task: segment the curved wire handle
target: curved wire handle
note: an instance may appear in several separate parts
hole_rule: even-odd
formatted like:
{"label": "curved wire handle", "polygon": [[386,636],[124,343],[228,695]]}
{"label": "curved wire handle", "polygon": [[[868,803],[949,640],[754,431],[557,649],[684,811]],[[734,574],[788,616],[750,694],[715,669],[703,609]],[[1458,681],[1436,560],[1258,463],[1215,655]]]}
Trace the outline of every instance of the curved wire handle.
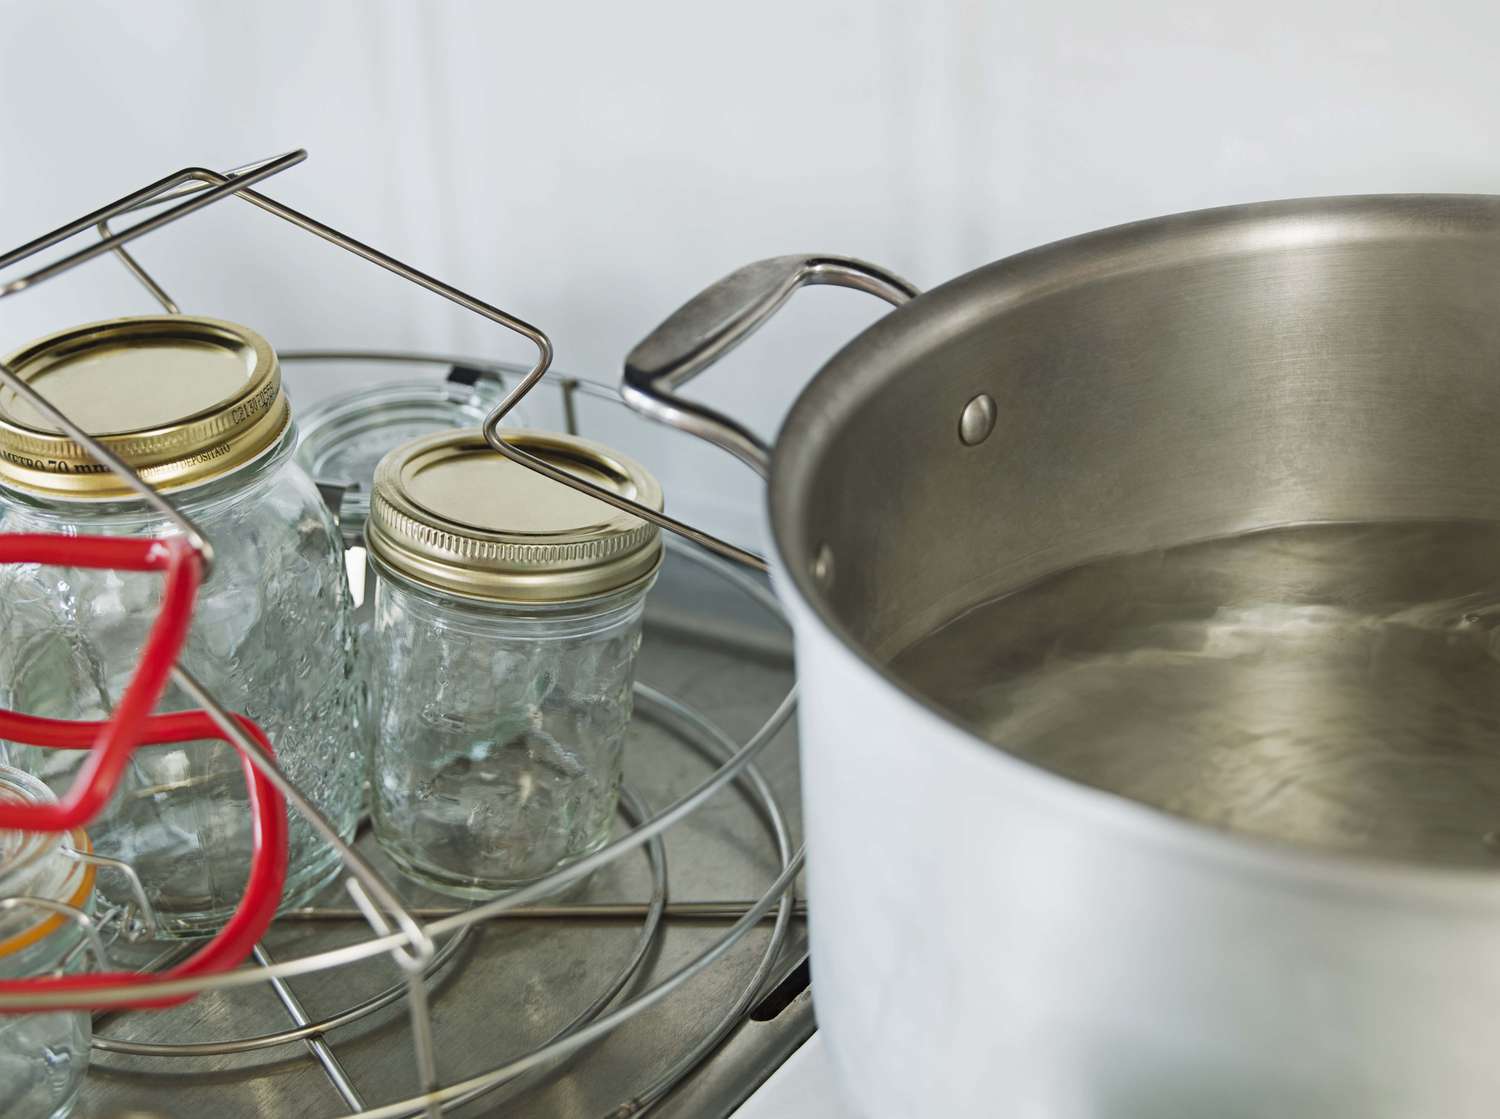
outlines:
{"label": "curved wire handle", "polygon": [[122,860],[97,854],[91,850],[81,850],[64,844],[60,849],[64,856],[82,863],[95,871],[102,869],[118,874],[124,879],[137,911],[134,919],[138,924],[123,931],[127,940],[146,939],[155,939],[159,931],[159,924],[155,911],[139,875],[131,864]]}
{"label": "curved wire handle", "polygon": [[[173,200],[174,205],[26,275],[0,285],[0,299],[15,294],[103,254],[114,252],[169,312],[177,306],[157,282],[122,248],[126,243],[230,195],[234,195],[322,239],[524,337],[534,345],[539,353],[527,379],[532,383],[547,372],[554,352],[549,338],[539,328],[249,187],[308,158],[305,150],[299,149],[226,173],[195,166],[182,169],[0,256],[0,271],[91,227],[107,231],[107,219]],[[193,521],[139,478],[123,461],[73,423],[4,364],[0,362],[0,382],[15,391],[105,465],[183,533],[203,558],[206,573],[212,564],[212,547]]]}
{"label": "curved wire handle", "polygon": [[[699,436],[731,453],[765,479],[769,474],[770,448],[747,428],[726,415],[680,397],[673,391],[755,332],[801,287],[826,284],[854,288],[899,305],[918,295],[917,287],[878,266],[853,258],[829,255],[790,255],[760,261],[737,270],[701,292],[662,323],[627,355],[621,394],[627,404],[641,414],[676,429]],[[487,417],[482,429],[488,445],[518,464],[682,536],[726,558],[761,572],[768,569],[764,558],[554,466],[508,442],[499,428],[504,418],[538,382],[546,370],[538,368],[524,377]]]}

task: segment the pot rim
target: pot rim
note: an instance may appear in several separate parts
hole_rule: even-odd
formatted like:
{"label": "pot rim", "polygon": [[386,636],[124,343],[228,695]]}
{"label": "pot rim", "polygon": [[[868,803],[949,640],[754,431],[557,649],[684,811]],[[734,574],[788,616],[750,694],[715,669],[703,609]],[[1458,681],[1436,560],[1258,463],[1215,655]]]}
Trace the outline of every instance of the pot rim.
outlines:
{"label": "pot rim", "polygon": [[1182,260],[1264,250],[1271,246],[1443,236],[1500,235],[1500,195],[1393,194],[1311,197],[1226,206],[1156,217],[1067,238],[998,260],[944,283],[884,316],[845,345],[817,371],[794,401],[774,444],[767,495],[773,555],[772,574],[778,593],[801,623],[811,622],[837,643],[863,677],[893,690],[909,705],[912,717],[955,733],[965,749],[982,751],[998,776],[1057,810],[1072,812],[1114,832],[1123,841],[1169,847],[1172,853],[1223,868],[1291,880],[1294,888],[1400,897],[1454,908],[1500,909],[1500,868],[1440,866],[1376,855],[1327,850],[1221,829],[1064,777],[990,743],[901,679],[839,620],[812,572],[819,542],[803,530],[800,498],[817,472],[832,435],[855,409],[937,341],[1001,311],[1069,286],[1160,265],[1165,251]]}

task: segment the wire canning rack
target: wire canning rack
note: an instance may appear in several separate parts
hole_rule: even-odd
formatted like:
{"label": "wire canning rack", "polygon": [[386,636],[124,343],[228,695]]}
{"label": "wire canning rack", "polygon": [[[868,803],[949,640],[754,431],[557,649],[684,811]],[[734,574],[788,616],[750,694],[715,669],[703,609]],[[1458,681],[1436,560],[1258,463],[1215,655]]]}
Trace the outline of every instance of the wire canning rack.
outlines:
{"label": "wire canning rack", "polygon": [[[0,996],[0,1009],[86,1005],[103,1012],[145,1000],[269,984],[295,1023],[293,1028],[253,1037],[169,1045],[141,1045],[99,1037],[96,1048],[153,1057],[188,1057],[244,1052],[298,1042],[308,1045],[349,1107],[365,1119],[439,1114],[496,1088],[538,1073],[596,1041],[714,965],[763,920],[773,922],[766,949],[748,984],[695,1046],[620,1111],[635,1114],[657,1102],[742,1019],[770,976],[796,911],[792,889],[802,865],[802,850],[794,849],[781,806],[754,760],[792,715],[795,693],[788,693],[754,734],[737,744],[691,708],[668,695],[637,684],[640,710],[675,728],[717,764],[711,775],[668,806],[652,814],[634,790],[623,790],[621,808],[630,829],[601,850],[520,890],[471,909],[421,912],[405,904],[358,849],[345,842],[228,710],[179,661],[171,666],[171,677],[277,792],[340,854],[345,871],[341,882],[370,935],[351,944],[274,961],[262,945],[254,949],[255,964],[213,974],[176,978],[142,977],[89,991],[86,1002],[67,992]],[[545,1041],[480,1073],[444,1085],[438,1081],[427,979],[447,964],[476,925],[526,908],[640,848],[650,862],[653,892],[643,907],[637,943],[623,967],[585,1009]],[[223,173],[196,166],[179,170],[0,256],[2,271],[93,228],[100,239],[0,285],[0,299],[13,296],[101,256],[114,253],[169,314],[178,306],[126,250],[125,244],[233,195],[525,338],[537,348],[536,361],[485,420],[484,431],[494,448],[535,469],[537,465],[505,443],[499,422],[546,374],[553,354],[549,340],[539,329],[251,188],[307,158],[302,149]],[[758,805],[776,846],[778,874],[752,902],[678,907],[679,914],[729,921],[712,945],[646,990],[616,1001],[637,975],[673,906],[668,901],[661,835],[732,784]],[[413,1096],[381,1107],[365,1107],[322,1034],[404,999],[408,1009],[416,1082]],[[398,966],[401,982],[335,1014],[312,1021],[284,982],[288,979],[385,955]],[[212,542],[169,501],[0,363],[0,381],[28,401],[130,487],[180,534],[207,571],[213,560]],[[740,569],[765,570],[762,559],[662,514],[649,517],[691,543],[672,542],[673,549],[777,612],[767,589]],[[131,867],[80,852],[128,881],[134,903],[89,917],[76,909],[67,914],[89,933],[84,941],[102,962],[109,957],[109,936],[141,939],[154,931],[154,915]],[[571,379],[561,382],[568,417],[573,393],[619,401],[602,387]],[[149,208],[156,211],[116,233],[108,222]],[[587,488],[549,468],[541,472],[575,488]],[[307,354],[304,358],[382,357],[378,355]],[[391,360],[411,360],[412,355],[382,355]]]}

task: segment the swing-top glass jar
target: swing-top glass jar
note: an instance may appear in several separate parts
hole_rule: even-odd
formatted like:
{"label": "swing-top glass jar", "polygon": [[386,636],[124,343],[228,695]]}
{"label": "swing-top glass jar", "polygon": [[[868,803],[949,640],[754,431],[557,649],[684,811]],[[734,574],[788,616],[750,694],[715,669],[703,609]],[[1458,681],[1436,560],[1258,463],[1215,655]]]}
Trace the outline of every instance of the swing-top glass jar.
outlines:
{"label": "swing-top glass jar", "polygon": [[[222,703],[253,718],[266,730],[287,773],[347,837],[353,833],[362,798],[363,761],[356,731],[350,611],[338,530],[308,476],[291,460],[296,438],[276,356],[267,341],[246,328],[213,319],[168,315],[89,324],[43,338],[6,359],[7,365],[82,427],[97,436],[197,523],[215,548],[214,568],[201,589],[182,661]],[[227,919],[243,890],[251,853],[252,820],[238,755],[224,742],[199,742],[138,749],[110,807],[89,830],[99,852],[132,863],[168,935],[212,932]],[[0,705],[37,715],[74,719],[103,718],[121,694],[160,602],[161,580],[153,574],[21,565],[0,568]],[[0,392],[0,531],[147,536],[167,534],[172,528],[13,391]],[[298,904],[339,870],[336,853],[295,813],[291,822],[286,905]],[[8,760],[64,790],[80,765],[79,753],[10,746]],[[113,874],[101,883],[101,895],[127,905],[131,899]],[[169,688],[160,710],[192,707],[186,696]]]}
{"label": "swing-top glass jar", "polygon": [[[421,437],[388,453],[376,471],[366,542],[377,577],[368,662],[371,666],[372,813],[375,836],[404,874],[434,889],[465,898],[487,897],[523,885],[607,842],[616,805],[644,600],[660,566],[662,547],[657,527],[517,465],[490,448],[477,430]],[[640,465],[596,443],[572,436],[513,430],[505,438],[536,456],[653,508],[661,508],[661,488]]]}
{"label": "swing-top glass jar", "polygon": [[[0,979],[32,978],[84,966],[83,925],[53,906],[63,906],[87,914],[91,909],[95,875],[93,867],[69,853],[90,851],[87,835],[79,828],[68,834],[23,832],[0,829]],[[52,1011],[33,1013],[0,1014],[0,1114],[9,1119],[62,1119],[73,1107],[87,1066],[91,1034],[90,1015],[85,1011]],[[42,804],[56,799],[37,779],[9,767],[0,766],[0,803]]]}

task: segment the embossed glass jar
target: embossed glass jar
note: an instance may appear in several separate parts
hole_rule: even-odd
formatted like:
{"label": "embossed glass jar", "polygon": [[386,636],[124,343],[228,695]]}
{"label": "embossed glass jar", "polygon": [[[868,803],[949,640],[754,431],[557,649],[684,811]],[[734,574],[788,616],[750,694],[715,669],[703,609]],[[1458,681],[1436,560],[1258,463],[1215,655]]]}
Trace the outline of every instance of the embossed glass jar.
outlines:
{"label": "embossed glass jar", "polygon": [[[183,662],[226,706],[251,716],[268,732],[284,769],[346,835],[352,835],[362,802],[363,762],[355,720],[352,628],[338,532],[313,483],[291,459],[296,437],[274,352],[262,337],[236,324],[184,316],[159,316],[88,325],[43,338],[5,360],[38,391],[113,449],[192,517],[215,547],[214,567],[200,590]],[[134,865],[168,935],[206,934],[224,923],[242,893],[250,857],[252,821],[242,772],[233,748],[217,741],[139,749],[110,807],[90,829],[97,851]],[[154,574],[15,565],[0,570],[0,704],[32,714],[72,719],[104,717],[118,698],[159,605],[161,582]],[[148,536],[169,533],[169,526],[13,392],[0,392],[0,531]],[[337,856],[298,816],[292,815],[286,904],[297,904],[337,873]],[[82,760],[76,753],[9,746],[9,760],[62,790]],[[130,902],[113,874],[99,888],[108,901]],[[160,710],[192,707],[184,694],[169,688]]]}
{"label": "embossed glass jar", "polygon": [[[433,889],[467,898],[493,897],[602,847],[608,838],[617,799],[644,600],[661,564],[662,546],[656,527],[521,467],[492,450],[476,430],[420,438],[387,454],[377,470],[365,540],[377,575],[368,661],[371,667],[372,812],[375,836],[403,873]],[[654,508],[661,506],[661,488],[640,465],[590,440],[535,432],[509,432],[508,438],[531,453]]]}
{"label": "embossed glass jar", "polygon": [[[440,380],[429,377],[366,387],[326,397],[307,407],[298,406],[299,445],[295,454],[298,462],[315,482],[337,494],[338,518],[346,546],[361,548],[375,470],[384,455],[397,446],[426,434],[480,425],[506,393],[499,377],[475,373],[470,377]],[[506,421],[520,427],[525,421],[513,410]]]}
{"label": "embossed glass jar", "polygon": [[[0,979],[30,978],[82,967],[82,926],[64,915],[21,898],[62,905],[87,913],[91,910],[95,875],[92,867],[67,855],[67,850],[88,851],[88,839],[81,829],[67,834],[0,831],[0,899],[11,899],[0,911]],[[39,1013],[0,1014],[0,1114],[9,1119],[60,1119],[72,1110],[87,1067],[91,1034],[90,1015],[84,1011],[55,1011]],[[51,792],[34,777],[0,765],[0,802],[36,804],[55,800]]]}

